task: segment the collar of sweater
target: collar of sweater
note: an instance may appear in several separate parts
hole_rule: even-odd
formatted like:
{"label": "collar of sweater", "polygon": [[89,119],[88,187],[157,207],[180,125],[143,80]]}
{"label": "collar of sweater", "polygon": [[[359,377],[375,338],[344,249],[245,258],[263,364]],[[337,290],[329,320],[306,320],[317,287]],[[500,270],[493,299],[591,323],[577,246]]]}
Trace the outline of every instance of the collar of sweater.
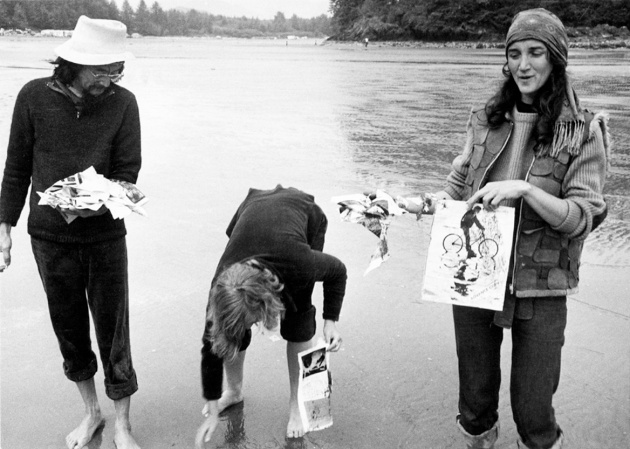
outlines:
{"label": "collar of sweater", "polygon": [[60,81],[56,78],[53,78],[46,83],[47,87],[54,91],[59,93],[70,100],[74,105],[79,115],[85,110],[87,105],[93,107],[99,104],[107,98],[115,93],[114,89],[110,86],[105,92],[97,97],[95,97],[93,101],[87,102],[85,101],[84,97],[80,97],[73,92],[68,86]]}

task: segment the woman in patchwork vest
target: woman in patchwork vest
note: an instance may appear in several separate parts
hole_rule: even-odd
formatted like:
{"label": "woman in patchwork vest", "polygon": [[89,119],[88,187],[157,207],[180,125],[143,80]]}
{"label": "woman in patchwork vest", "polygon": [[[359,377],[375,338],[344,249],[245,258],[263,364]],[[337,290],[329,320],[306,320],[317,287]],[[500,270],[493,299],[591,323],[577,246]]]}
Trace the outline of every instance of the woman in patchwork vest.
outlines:
{"label": "woman in patchwork vest", "polygon": [[[510,392],[513,414],[519,435],[518,447],[533,449],[562,448],[563,434],[555,419],[552,398],[558,387],[567,311],[566,297],[577,291],[581,250],[585,239],[606,216],[606,205],[602,194],[610,149],[605,113],[593,114],[581,108],[566,71],[568,56],[568,38],[562,22],[546,9],[525,10],[515,16],[506,38],[506,62],[503,68],[505,80],[497,93],[483,106],[472,110],[467,128],[467,139],[463,153],[455,159],[445,190],[430,197],[467,201],[470,208],[479,203],[492,210],[500,205],[516,207],[516,226],[510,273],[503,312],[460,306],[453,307],[460,382],[458,425],[469,448],[493,448],[499,431],[498,406],[500,382],[500,352],[504,329],[511,329],[513,342]],[[402,200],[410,212],[430,209],[425,198],[425,205]]]}

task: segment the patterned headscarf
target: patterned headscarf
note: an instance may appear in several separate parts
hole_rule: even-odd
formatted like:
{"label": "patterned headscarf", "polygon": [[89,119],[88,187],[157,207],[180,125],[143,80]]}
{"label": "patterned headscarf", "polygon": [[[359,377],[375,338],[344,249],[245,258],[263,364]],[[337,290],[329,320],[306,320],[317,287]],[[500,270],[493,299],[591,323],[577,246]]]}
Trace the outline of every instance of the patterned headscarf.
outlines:
{"label": "patterned headscarf", "polygon": [[[566,67],[568,63],[568,37],[564,26],[557,16],[543,8],[536,8],[519,12],[514,18],[506,36],[506,58],[508,48],[515,42],[532,39],[543,43],[551,54]],[[574,156],[579,152],[582,141],[582,136],[585,124],[584,115],[579,105],[579,101],[572,87],[571,82],[567,74],[566,79],[566,96],[562,112],[554,127],[554,138],[552,144],[543,152],[556,157],[563,148]]]}
{"label": "patterned headscarf", "polygon": [[555,55],[566,67],[568,60],[568,37],[564,25],[557,16],[543,8],[537,8],[520,12],[514,17],[506,38],[506,55],[508,47],[514,42],[531,39],[539,41],[545,44],[549,51]]}

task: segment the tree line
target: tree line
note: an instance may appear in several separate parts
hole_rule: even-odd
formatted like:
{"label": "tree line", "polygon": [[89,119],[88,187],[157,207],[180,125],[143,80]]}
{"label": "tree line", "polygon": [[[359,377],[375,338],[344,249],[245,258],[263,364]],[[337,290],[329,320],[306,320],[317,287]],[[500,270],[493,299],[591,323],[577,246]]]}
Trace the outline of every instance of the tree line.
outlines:
{"label": "tree line", "polygon": [[333,38],[340,40],[353,40],[367,38],[375,40],[402,40],[406,39],[429,40],[467,40],[504,38],[513,17],[519,11],[542,6],[557,15],[568,28],[591,27],[606,24],[613,28],[630,27],[630,0],[331,0],[330,5]]}
{"label": "tree line", "polygon": [[242,17],[227,17],[193,9],[185,11],[173,9],[165,10],[156,1],[149,6],[142,0],[134,10],[127,0],[119,8],[115,0],[0,0],[0,28],[40,31],[44,29],[55,29],[72,30],[81,15],[96,18],[118,20],[126,24],[129,33],[138,33],[142,35],[163,36],[185,36],[216,35],[242,37],[269,36],[283,34],[295,34],[313,36],[324,36],[330,34],[330,19],[325,15],[309,19],[300,18],[295,15],[289,18],[279,11],[272,20]]}

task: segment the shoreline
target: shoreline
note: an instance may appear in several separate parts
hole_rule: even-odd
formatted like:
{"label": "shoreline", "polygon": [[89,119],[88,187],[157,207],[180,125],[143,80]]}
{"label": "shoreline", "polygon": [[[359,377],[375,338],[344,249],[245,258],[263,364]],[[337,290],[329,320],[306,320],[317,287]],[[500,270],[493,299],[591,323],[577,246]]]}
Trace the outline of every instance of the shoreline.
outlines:
{"label": "shoreline", "polygon": [[[317,37],[313,36],[256,36],[248,37],[207,35],[191,36],[168,35],[166,36],[128,36],[128,39],[136,40],[153,39],[187,40],[191,39],[198,40],[241,40],[298,41],[316,41],[319,46],[333,45],[364,46],[364,40],[338,40],[331,37],[321,36]],[[412,40],[369,40],[369,47],[394,47],[417,48],[449,48],[472,49],[504,49],[506,44],[502,41],[487,40],[467,41],[452,40],[438,41]],[[569,49],[598,50],[630,50],[630,35],[624,38],[590,37],[569,38]],[[23,33],[10,33],[0,34],[0,39],[16,40],[29,39],[68,39],[68,36],[58,36]]]}
{"label": "shoreline", "polygon": [[[369,46],[386,47],[430,48],[458,48],[481,49],[505,49],[505,43],[492,41],[446,41],[442,42],[434,41],[407,40],[393,41],[388,39],[383,41],[369,41]],[[608,50],[620,49],[623,50],[630,50],[630,39],[589,39],[569,40],[569,49]],[[329,38],[323,41],[321,45],[364,45],[362,41],[348,40],[333,40]]]}

